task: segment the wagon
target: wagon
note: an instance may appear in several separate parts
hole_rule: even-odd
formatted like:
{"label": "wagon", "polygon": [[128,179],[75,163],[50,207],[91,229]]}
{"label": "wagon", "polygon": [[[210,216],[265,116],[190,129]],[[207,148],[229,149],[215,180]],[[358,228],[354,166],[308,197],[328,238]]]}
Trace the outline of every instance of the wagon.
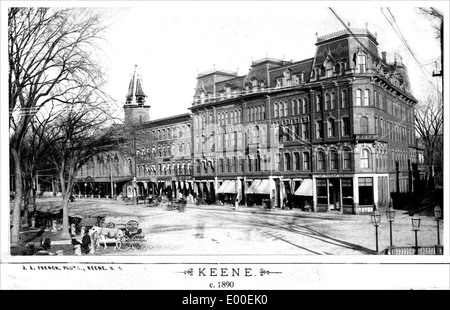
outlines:
{"label": "wagon", "polygon": [[184,212],[187,202],[185,199],[175,199],[168,203],[167,209],[168,211],[177,210],[180,212]]}
{"label": "wagon", "polygon": [[[136,251],[138,250],[145,251],[147,248],[147,242],[145,236],[142,232],[142,228],[139,228],[139,223],[137,218],[111,217],[105,216],[100,222],[100,227],[113,228],[118,228],[122,230],[124,234],[120,241],[119,250],[123,251],[127,251],[131,248]],[[111,239],[107,241],[115,241],[115,239]]]}

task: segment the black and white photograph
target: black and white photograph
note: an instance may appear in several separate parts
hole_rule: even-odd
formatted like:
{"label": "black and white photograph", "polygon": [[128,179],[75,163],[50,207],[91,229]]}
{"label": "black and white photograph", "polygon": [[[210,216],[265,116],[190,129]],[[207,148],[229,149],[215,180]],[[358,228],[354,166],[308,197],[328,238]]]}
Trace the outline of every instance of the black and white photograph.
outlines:
{"label": "black and white photograph", "polygon": [[[448,87],[443,81],[448,64],[444,60],[448,46],[447,1],[317,1],[1,1],[1,247],[2,289],[204,289],[435,289],[450,288],[448,210],[448,148],[446,134]],[[188,295],[179,305],[215,302]]]}

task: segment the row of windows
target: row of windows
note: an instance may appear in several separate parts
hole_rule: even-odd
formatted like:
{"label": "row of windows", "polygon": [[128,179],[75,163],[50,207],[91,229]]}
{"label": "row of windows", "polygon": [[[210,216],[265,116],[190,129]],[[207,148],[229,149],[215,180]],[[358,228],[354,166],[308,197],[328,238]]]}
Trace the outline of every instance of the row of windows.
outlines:
{"label": "row of windows", "polygon": [[[326,127],[327,137],[331,138],[336,136],[336,120],[332,118],[326,119]],[[350,121],[349,117],[343,117],[341,120],[341,136],[350,136]],[[324,137],[323,130],[324,123],[321,119],[315,122],[316,129],[316,138],[319,139]],[[361,133],[368,133],[368,121],[367,117],[362,117],[360,122],[361,126]]]}
{"label": "row of windows", "polygon": [[266,128],[262,127],[260,130],[258,126],[254,126],[252,131],[247,131],[245,134],[237,131],[218,134],[209,140],[206,136],[198,137],[200,136],[195,137],[195,151],[198,152],[208,150],[215,152],[215,143],[217,143],[218,150],[221,150],[222,148],[243,147],[243,137],[245,136],[246,145],[253,144],[258,144],[265,145],[267,142],[267,135]]}
{"label": "row of windows", "polygon": [[182,125],[166,128],[154,130],[150,133],[151,132],[136,132],[136,139],[141,140],[147,139],[151,141],[173,139],[189,137],[191,129],[189,124]]}
{"label": "row of windows", "polygon": [[357,88],[356,93],[355,105],[360,106],[369,106],[373,105],[378,108],[394,116],[410,122],[414,122],[414,109],[408,106],[404,106],[399,102],[394,102],[389,98],[384,102],[383,94],[374,90],[373,101],[374,99],[374,104],[372,104],[370,93],[369,89],[362,90]]}
{"label": "row of windows", "polygon": [[[374,124],[375,128],[375,133],[378,133],[382,137],[387,138],[394,141],[404,142],[408,143],[413,144],[415,139],[414,131],[413,129],[409,129],[405,126],[399,125],[398,122],[394,122],[381,119],[380,117],[379,121],[377,116],[375,116]],[[387,128],[387,133],[386,131]]]}
{"label": "row of windows", "polygon": [[137,158],[146,156],[151,157],[158,157],[177,156],[181,156],[190,155],[190,144],[188,141],[186,144],[182,143],[169,145],[158,146],[158,147],[157,151],[155,147],[153,147],[152,150],[143,148],[140,151],[139,148],[136,152]]}
{"label": "row of windows", "polygon": [[[217,123],[221,126],[232,124],[237,124],[242,123],[242,116],[241,109],[235,109],[235,110],[219,112],[217,114]],[[212,112],[208,114],[202,114],[194,116],[193,120],[194,124],[194,130],[202,129],[206,128],[207,124],[214,124],[213,114]]]}
{"label": "row of windows", "polygon": [[181,163],[183,164],[158,164],[157,166],[153,165],[144,164],[136,166],[136,170],[137,176],[143,177],[147,176],[166,175],[189,175],[193,172],[189,164]]}
{"label": "row of windows", "polygon": [[247,108],[247,121],[251,122],[265,119],[265,105],[258,105],[260,106],[255,106]]}

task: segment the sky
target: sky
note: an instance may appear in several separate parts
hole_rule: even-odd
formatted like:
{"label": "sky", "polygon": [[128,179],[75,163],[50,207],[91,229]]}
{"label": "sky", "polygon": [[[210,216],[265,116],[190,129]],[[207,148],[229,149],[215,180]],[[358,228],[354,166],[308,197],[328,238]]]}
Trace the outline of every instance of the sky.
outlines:
{"label": "sky", "polygon": [[[443,2],[388,2],[370,1],[350,2],[260,1],[182,1],[116,2],[108,2],[108,8],[103,9],[110,25],[105,33],[105,40],[102,46],[104,65],[107,72],[107,92],[116,99],[117,109],[121,112],[130,79],[136,64],[142,77],[144,88],[148,96],[147,101],[151,106],[150,118],[155,119],[188,112],[192,102],[197,74],[215,68],[237,71],[240,76],[247,73],[253,60],[267,57],[298,61],[315,55],[316,32],[319,36],[345,29],[327,6],[331,5],[342,20],[354,27],[363,28],[367,26],[370,32],[378,34],[379,51],[399,52],[409,72],[413,95],[420,100],[429,89],[441,85],[440,79],[430,76],[435,68],[434,62],[440,58],[440,42],[436,39],[430,21],[417,13],[415,6],[430,6],[434,4],[444,12],[448,9]],[[381,11],[388,4],[400,32],[404,36],[417,61],[412,56]]]}
{"label": "sky", "polygon": [[[313,57],[315,53],[316,33],[320,36],[345,29],[327,6],[331,6],[344,22],[358,28],[367,28],[378,36],[379,51],[399,52],[409,72],[413,95],[420,100],[434,87],[441,85],[441,79],[432,76],[435,61],[440,58],[440,43],[436,38],[430,21],[417,13],[415,6],[435,6],[448,16],[448,1],[348,1],[158,1],[1,1],[2,17],[6,17],[6,7],[20,3],[25,6],[86,7],[103,12],[108,25],[97,53],[106,73],[107,83],[104,90],[114,99],[110,107],[116,111],[118,116],[123,118],[123,107],[130,79],[136,64],[143,81],[143,86],[148,96],[147,101],[150,105],[150,119],[157,119],[187,112],[192,103],[197,74],[214,68],[237,71],[240,76],[248,72],[252,61],[266,57],[297,61]],[[382,13],[381,6],[390,8],[401,33],[416,56],[416,61]],[[4,18],[1,30],[8,29]],[[5,49],[2,60],[5,65]],[[2,31],[3,42],[6,31]]]}

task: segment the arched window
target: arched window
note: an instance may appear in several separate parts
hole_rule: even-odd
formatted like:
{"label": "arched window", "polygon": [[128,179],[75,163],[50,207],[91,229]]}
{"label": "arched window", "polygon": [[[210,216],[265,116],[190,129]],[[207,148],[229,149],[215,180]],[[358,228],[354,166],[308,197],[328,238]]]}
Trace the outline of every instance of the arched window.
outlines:
{"label": "arched window", "polygon": [[337,168],[338,170],[338,154],[336,150],[331,150],[330,153],[330,169],[336,170]]}
{"label": "arched window", "polygon": [[288,103],[286,100],[284,103],[284,115],[285,117],[288,116]]}
{"label": "arched window", "polygon": [[370,91],[367,89],[365,89],[364,94],[364,106],[369,106],[370,104]]}
{"label": "arched window", "polygon": [[304,152],[302,153],[303,163],[303,170],[310,170],[310,153],[308,152]]}
{"label": "arched window", "polygon": [[322,95],[318,94],[316,96],[316,111],[321,111],[322,107],[321,108],[322,103],[321,100],[321,96]]}
{"label": "arched window", "polygon": [[278,103],[274,103],[274,117],[277,118],[278,116]]}
{"label": "arched window", "polygon": [[351,150],[349,148],[345,148],[343,151],[343,169],[351,169],[352,166],[351,161]]}
{"label": "arched window", "polygon": [[335,137],[335,123],[334,119],[330,119],[332,118],[328,119],[327,124],[328,133],[328,137]]}
{"label": "arched window", "polygon": [[357,89],[356,94],[356,104],[357,106],[361,106],[362,94],[362,93],[361,89]]}
{"label": "arched window", "polygon": [[336,94],[337,93],[333,92],[331,94],[331,104],[330,109],[334,109],[336,106]]}
{"label": "arched window", "polygon": [[297,152],[295,152],[293,158],[293,169],[297,171],[300,170],[300,154]]}
{"label": "arched window", "polygon": [[290,171],[291,169],[291,164],[290,155],[289,153],[285,153],[284,156],[284,171]]}
{"label": "arched window", "polygon": [[302,113],[304,114],[308,113],[308,102],[306,98],[303,98],[302,101]]}
{"label": "arched window", "polygon": [[331,109],[331,104],[330,95],[331,94],[327,93],[325,95],[325,109],[327,110]]}
{"label": "arched window", "polygon": [[318,151],[317,156],[317,170],[324,170],[325,168],[325,155],[323,151]]}
{"label": "arched window", "polygon": [[360,167],[365,169],[370,168],[369,163],[370,165],[370,154],[369,150],[365,149],[362,149],[360,159]]}
{"label": "arched window", "polygon": [[364,116],[360,118],[360,134],[369,134],[369,121],[367,117]]}
{"label": "arched window", "polygon": [[343,117],[341,121],[342,121],[342,136],[349,136],[350,134],[350,121],[349,117]]}
{"label": "arched window", "polygon": [[346,90],[342,90],[341,95],[341,104],[342,108],[346,108],[348,107],[348,103],[347,92]]}
{"label": "arched window", "polygon": [[297,101],[298,100],[294,99],[292,101],[292,115],[296,115],[297,111]]}
{"label": "arched window", "polygon": [[323,133],[322,129],[323,123],[320,119],[319,121],[316,121],[316,138],[321,138],[323,137]]}
{"label": "arched window", "polygon": [[283,111],[283,104],[284,103],[280,102],[279,107],[279,117],[283,117],[284,116]]}

